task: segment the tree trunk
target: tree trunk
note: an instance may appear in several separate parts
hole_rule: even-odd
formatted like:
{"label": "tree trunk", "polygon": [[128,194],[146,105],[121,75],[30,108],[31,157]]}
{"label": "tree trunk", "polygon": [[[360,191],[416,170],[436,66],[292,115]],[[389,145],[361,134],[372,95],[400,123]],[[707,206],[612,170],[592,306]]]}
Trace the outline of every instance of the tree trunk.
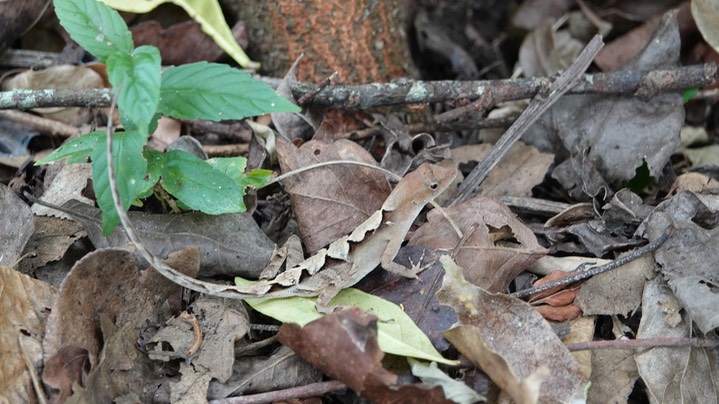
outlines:
{"label": "tree trunk", "polygon": [[273,76],[282,77],[300,54],[305,54],[297,73],[299,81],[320,82],[335,71],[339,71],[339,82],[350,84],[374,82],[384,82],[400,77],[415,77],[415,68],[411,60],[405,33],[407,8],[403,0],[224,0],[224,5],[237,18],[247,22],[250,41],[249,54],[253,59],[262,63],[261,72]]}

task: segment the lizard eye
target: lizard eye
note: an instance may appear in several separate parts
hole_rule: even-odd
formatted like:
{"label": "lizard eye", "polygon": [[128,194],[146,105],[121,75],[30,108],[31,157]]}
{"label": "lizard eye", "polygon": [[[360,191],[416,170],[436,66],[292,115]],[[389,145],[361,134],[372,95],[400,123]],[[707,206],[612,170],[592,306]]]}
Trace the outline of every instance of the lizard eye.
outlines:
{"label": "lizard eye", "polygon": [[432,190],[436,190],[438,187],[438,183],[434,182],[429,184],[429,188]]}

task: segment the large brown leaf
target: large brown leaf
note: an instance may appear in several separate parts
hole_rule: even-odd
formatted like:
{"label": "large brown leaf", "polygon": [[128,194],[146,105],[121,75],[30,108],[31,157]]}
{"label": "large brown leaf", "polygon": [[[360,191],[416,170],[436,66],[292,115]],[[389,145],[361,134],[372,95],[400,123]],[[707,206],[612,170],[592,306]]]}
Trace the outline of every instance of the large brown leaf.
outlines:
{"label": "large brown leaf", "polygon": [[[379,171],[354,165],[332,165],[325,167],[311,170],[289,178],[282,184],[290,195],[292,204],[303,238],[305,248],[311,253],[349,233],[381,207],[391,190],[385,176]],[[278,139],[277,147],[280,164],[284,173],[313,164],[336,160],[353,160],[375,165],[375,161],[367,151],[352,141],[340,140],[330,144],[317,141],[310,141],[298,148],[287,142]]]}
{"label": "large brown leaf", "polygon": [[[546,254],[546,250],[539,245],[532,231],[520,222],[506,206],[496,199],[487,197],[476,197],[463,203],[446,209],[447,213],[465,235],[472,227],[476,227],[456,255],[457,263],[464,268],[464,276],[470,282],[492,292],[505,292],[513,278],[542,256]],[[428,222],[417,230],[410,240],[411,244],[433,249],[452,250],[459,244],[460,238],[444,217],[434,210],[428,214]]]}

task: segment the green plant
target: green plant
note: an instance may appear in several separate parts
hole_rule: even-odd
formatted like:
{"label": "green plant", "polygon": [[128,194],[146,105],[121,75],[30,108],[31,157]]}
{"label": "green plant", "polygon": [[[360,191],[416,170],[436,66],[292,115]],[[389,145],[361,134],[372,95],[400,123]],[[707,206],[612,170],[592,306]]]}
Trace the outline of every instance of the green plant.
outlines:
{"label": "green plant", "polygon": [[[245,211],[243,196],[247,186],[262,186],[269,181],[270,171],[254,170],[244,174],[246,159],[240,157],[203,160],[182,151],[162,153],[146,148],[147,136],[153,131],[161,115],[184,119],[202,119],[207,120],[240,119],[272,112],[290,112],[299,110],[297,106],[274,93],[272,89],[243,72],[225,65],[203,62],[168,68],[162,72],[159,50],[151,46],[134,47],[130,32],[117,11],[95,0],[54,0],[55,10],[61,24],[75,41],[106,65],[109,79],[116,97],[124,130],[113,136],[114,169],[123,206],[127,209],[133,201],[150,196],[157,182],[185,207],[211,214],[218,214]],[[69,163],[85,162],[90,157],[93,171],[93,185],[103,219],[103,232],[106,236],[118,225],[119,219],[110,191],[106,150],[107,135],[103,132],[92,132],[68,142],[36,164],[44,164],[67,158]]]}

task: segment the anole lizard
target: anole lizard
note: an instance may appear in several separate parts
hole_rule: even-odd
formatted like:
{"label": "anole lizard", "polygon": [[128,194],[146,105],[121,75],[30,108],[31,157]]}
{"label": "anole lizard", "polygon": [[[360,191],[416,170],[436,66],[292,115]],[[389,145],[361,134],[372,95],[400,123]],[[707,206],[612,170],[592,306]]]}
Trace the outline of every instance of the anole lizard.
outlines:
{"label": "anole lizard", "polygon": [[316,307],[321,311],[326,311],[328,302],[342,289],[352,286],[380,265],[386,270],[413,279],[419,271],[413,268],[407,268],[393,261],[400,248],[411,225],[425,205],[433,200],[450,186],[456,175],[456,169],[427,164],[423,164],[413,172],[406,175],[395,187],[379,210],[374,213],[350,234],[337,240],[295,266],[270,279],[261,280],[251,285],[238,286],[214,284],[189,277],[171,268],[140,244],[130,226],[125,226],[130,238],[140,254],[163,275],[179,285],[198,292],[221,297],[240,299],[259,298],[276,298],[294,296],[318,296]]}

